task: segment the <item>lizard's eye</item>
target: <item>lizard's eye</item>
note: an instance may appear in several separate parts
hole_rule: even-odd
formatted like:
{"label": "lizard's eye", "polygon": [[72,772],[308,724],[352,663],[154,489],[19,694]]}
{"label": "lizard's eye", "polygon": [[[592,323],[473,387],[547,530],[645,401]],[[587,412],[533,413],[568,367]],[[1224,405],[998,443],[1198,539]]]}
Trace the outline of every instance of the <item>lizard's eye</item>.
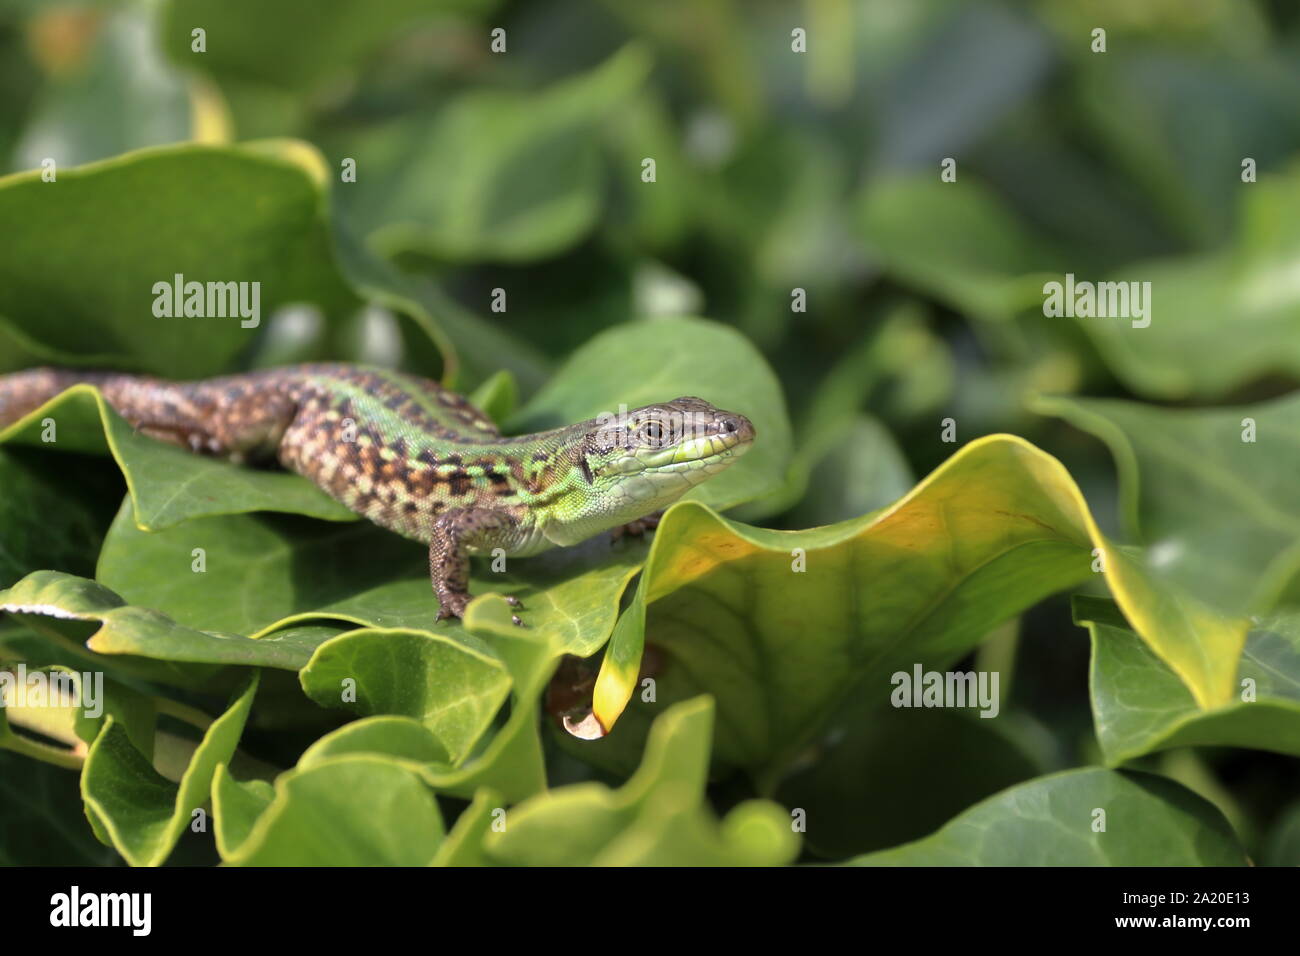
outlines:
{"label": "lizard's eye", "polygon": [[641,425],[637,432],[640,443],[652,447],[662,447],[670,441],[671,437],[670,426],[666,423],[658,420],[650,420]]}

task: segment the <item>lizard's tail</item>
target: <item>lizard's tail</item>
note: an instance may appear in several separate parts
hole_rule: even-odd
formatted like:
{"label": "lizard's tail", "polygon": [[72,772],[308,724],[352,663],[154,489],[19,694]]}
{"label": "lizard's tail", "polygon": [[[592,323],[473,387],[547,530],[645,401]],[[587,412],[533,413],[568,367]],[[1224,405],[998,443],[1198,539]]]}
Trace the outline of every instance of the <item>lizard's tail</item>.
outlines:
{"label": "lizard's tail", "polygon": [[238,461],[270,457],[278,450],[280,439],[298,409],[292,389],[279,382],[284,372],[252,373],[189,383],[112,372],[49,368],[45,367],[0,376],[0,428],[6,427],[75,384],[91,384],[97,386],[110,406],[137,430],[156,439],[176,444],[196,452],[218,455]]}
{"label": "lizard's tail", "polygon": [[101,385],[110,378],[119,376],[104,372],[59,369],[43,367],[0,376],[0,428],[5,427],[37,408],[72,385],[83,383]]}

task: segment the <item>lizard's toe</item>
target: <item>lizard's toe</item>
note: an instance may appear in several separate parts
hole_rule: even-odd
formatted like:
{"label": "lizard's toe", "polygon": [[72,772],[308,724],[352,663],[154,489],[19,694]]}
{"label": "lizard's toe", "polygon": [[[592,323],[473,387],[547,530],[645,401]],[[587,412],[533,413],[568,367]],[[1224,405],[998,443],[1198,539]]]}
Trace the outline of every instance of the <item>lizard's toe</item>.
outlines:
{"label": "lizard's toe", "polygon": [[463,618],[465,610],[471,598],[467,595],[463,597],[455,597],[449,596],[441,602],[436,620],[458,619]]}

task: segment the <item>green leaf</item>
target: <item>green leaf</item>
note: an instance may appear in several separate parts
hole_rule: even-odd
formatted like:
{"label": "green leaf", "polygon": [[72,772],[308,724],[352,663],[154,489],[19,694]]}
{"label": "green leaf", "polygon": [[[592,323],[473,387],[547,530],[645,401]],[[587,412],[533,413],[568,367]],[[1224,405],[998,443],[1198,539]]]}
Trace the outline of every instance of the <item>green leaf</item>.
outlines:
{"label": "green leaf", "polygon": [[[302,619],[333,619],[371,626],[428,626],[437,609],[428,584],[424,549],[367,522],[321,523],[283,515],[231,515],[193,520],[151,534],[138,529],[131,520],[129,507],[122,509],[106,537],[97,572],[99,579],[132,603],[156,608],[189,625],[259,637]],[[196,549],[202,549],[202,571],[196,571]],[[240,594],[239,602],[230,601],[230,594]]]}
{"label": "green leaf", "polygon": [[300,769],[337,755],[362,753],[385,756],[420,774],[427,784],[446,794],[470,798],[482,787],[490,788],[507,800],[517,801],[543,790],[546,785],[544,759],[537,727],[537,704],[558,662],[557,650],[543,637],[520,629],[511,624],[509,607],[499,598],[484,598],[470,606],[467,627],[489,644],[510,672],[513,694],[510,713],[503,726],[458,767],[446,758],[458,742],[439,739],[437,727],[400,716],[371,717],[356,721],[322,737],[305,752],[299,762]]}
{"label": "green leaf", "polygon": [[212,799],[215,841],[221,857],[227,859],[234,855],[247,838],[257,820],[275,798],[275,788],[270,782],[255,779],[242,782],[234,780],[226,764],[217,764],[212,783]]}
{"label": "green leaf", "polygon": [[771,491],[781,480],[791,454],[792,438],[779,382],[757,350],[742,335],[720,324],[689,318],[661,318],[627,323],[602,333],[571,355],[566,363],[510,423],[511,432],[534,431],[618,411],[621,404],[629,408],[695,394],[721,408],[747,415],[754,424],[757,436],[753,448],[732,467],[689,492],[687,497],[723,509]]}
{"label": "green leaf", "polygon": [[[452,100],[433,119],[402,120],[385,128],[368,128],[365,138],[347,146],[360,168],[372,170],[339,196],[351,218],[386,256],[413,251],[444,259],[526,261],[553,255],[573,245],[595,226],[605,188],[599,135],[601,122],[634,94],[649,72],[650,60],[645,48],[630,45],[590,72],[540,92],[472,91]],[[640,177],[640,166],[619,170],[620,177]]]}
{"label": "green leaf", "polygon": [[[126,733],[126,737],[146,759],[158,761],[156,727],[160,703],[164,708],[168,705],[127,684],[105,677],[101,686],[96,672],[73,671],[80,686],[75,731],[80,739],[87,744],[93,743],[111,718]],[[93,688],[87,688],[88,678],[96,682]]]}
{"label": "green leaf", "polygon": [[1045,300],[1044,284],[1073,271],[1077,281],[1150,282],[1149,325],[1134,327],[1135,318],[1078,318],[1073,320],[1093,341],[1110,369],[1133,391],[1152,398],[1216,397],[1267,374],[1300,372],[1300,352],[1294,348],[1300,321],[1300,296],[1288,270],[1300,244],[1300,232],[1294,225],[1300,213],[1300,171],[1289,169],[1240,188],[1239,213],[1229,243],[1213,252],[1139,262],[1112,274],[1099,274],[1075,251],[1067,258],[1042,237],[1031,235],[993,195],[974,182],[941,183],[930,177],[875,181],[861,200],[861,224],[871,249],[891,273],[958,310],[982,319],[1006,319],[1023,310],[1040,311]]}
{"label": "green leaf", "polygon": [[1144,639],[1179,675],[1200,701],[1222,700],[1231,694],[1244,628],[1158,589],[1139,556],[1111,546],[1096,527],[1076,486],[1061,464],[1019,438],[995,435],[968,444],[893,507],[834,526],[798,532],[774,532],[730,521],[693,502],[673,506],[661,522],[633,602],[618,622],[594,690],[594,718],[608,731],[636,685],[646,639],[657,649],[657,699],[661,705],[706,691],[717,696],[721,718],[717,754],[725,764],[747,768],[766,787],[850,693],[888,699],[891,674],[919,663],[939,668],[968,652],[996,626],[1044,597],[1088,578],[1094,548],[1103,555],[1106,581]]}
{"label": "green leaf", "polygon": [[[662,98],[650,89],[642,89],[637,95],[620,104],[620,108],[607,116],[601,127],[603,137],[613,153],[613,161],[621,174],[614,177],[614,188],[618,199],[606,219],[614,233],[633,247],[652,252],[671,248],[682,241],[698,210],[699,193],[695,170],[684,154],[680,135]],[[640,179],[641,163],[646,156],[656,159],[656,184],[645,184]],[[657,182],[671,183],[670,189],[658,189]]]}
{"label": "green leaf", "polygon": [[1300,413],[1300,394],[1252,406],[1223,409],[1168,409],[1115,400],[1044,398],[1035,403],[1038,410],[1061,417],[1105,442],[1115,459],[1119,474],[1122,514],[1128,533],[1151,549],[1153,572],[1163,581],[1229,614],[1265,612],[1283,599],[1300,569],[1300,491],[1294,479],[1300,468],[1300,435],[1295,424]]}
{"label": "green leaf", "polygon": [[[769,515],[786,513],[782,523],[788,527],[812,527],[847,519],[884,506],[901,497],[914,482],[910,467],[883,423],[861,412],[862,407],[884,405],[892,421],[907,420],[937,411],[951,390],[951,359],[946,347],[929,330],[923,314],[910,302],[887,310],[876,327],[849,351],[819,383],[795,429],[798,442],[783,485],[777,492],[741,506],[734,516],[750,523]],[[814,474],[818,479],[817,494],[808,494]]]}
{"label": "green leaf", "polygon": [[1267,866],[1300,866],[1300,803],[1292,803],[1279,817],[1267,836],[1261,863]]}
{"label": "green leaf", "polygon": [[947,710],[909,710],[876,704],[854,706],[836,722],[835,729],[779,787],[774,797],[785,806],[805,810],[807,821],[805,840],[809,848],[826,859],[841,859],[925,836],[971,805],[1007,787],[1035,776],[1041,769],[996,726],[1000,721]]}
{"label": "green leaf", "polygon": [[110,717],[88,753],[82,779],[82,791],[89,813],[93,814],[111,840],[113,846],[134,866],[155,866],[163,863],[190,822],[194,811],[208,802],[215,767],[230,760],[244,727],[258,684],[256,671],[225,712],[210,725],[189,762],[178,786],[161,776],[130,741],[121,726]]}
{"label": "green leaf", "polygon": [[[250,81],[308,92],[326,80],[347,75],[381,50],[386,42],[423,25],[422,21],[454,15],[490,11],[496,0],[383,0],[377,3],[357,3],[353,0],[284,0],[270,7],[255,0],[172,0],[164,6],[160,33],[163,47],[178,65],[207,72],[217,77]],[[193,53],[191,32],[197,24],[206,30],[205,52]],[[307,22],[313,25],[310,31],[302,29]]]}
{"label": "green leaf", "polygon": [[1138,263],[1104,279],[1150,283],[1150,325],[1136,328],[1126,319],[1078,319],[1111,368],[1126,386],[1145,397],[1163,399],[1214,398],[1269,374],[1300,374],[1300,293],[1290,271],[1300,248],[1300,230],[1294,226],[1300,214],[1300,169],[1290,168],[1282,173],[1262,176],[1257,183],[1236,186],[1241,190],[1236,225],[1226,246],[1212,252]]}
{"label": "green leaf", "polygon": [[533,629],[521,629],[511,624],[511,609],[498,597],[486,597],[472,603],[466,617],[466,630],[489,645],[510,671],[512,694],[509,716],[497,731],[479,745],[459,767],[443,756],[451,749],[432,728],[407,717],[370,717],[355,722],[322,737],[300,758],[299,767],[311,766],[318,760],[341,754],[366,753],[391,757],[420,774],[427,784],[444,793],[468,799],[485,786],[509,801],[518,801],[543,790],[546,785],[544,757],[537,724],[538,705],[562,654],[562,646]]}
{"label": "green leaf", "polygon": [[77,574],[93,574],[95,556],[112,515],[121,499],[119,479],[112,466],[96,467],[98,463],[79,459],[74,468],[56,467],[70,459],[43,455],[33,451],[12,447],[0,450],[0,486],[6,490],[0,497],[0,586],[7,586],[31,571],[54,567]]}
{"label": "green leaf", "polygon": [[954,308],[981,320],[1006,321],[1022,309],[1043,303],[1042,279],[1029,274],[1057,272],[1061,257],[1042,237],[1031,234],[984,186],[963,177],[952,183],[941,182],[932,174],[874,179],[860,199],[859,222],[869,250],[892,274]]}
{"label": "green leaf", "polygon": [[[27,666],[28,680],[34,671],[39,671],[47,683],[55,674],[59,680],[68,682],[57,690],[51,682],[36,691],[36,696],[28,697],[21,670],[8,667],[0,669],[0,750],[7,750],[65,769],[81,767],[85,746],[78,733],[82,680],[81,674],[61,665],[43,666]],[[28,733],[16,733],[12,726],[22,726]]]}
{"label": "green leaf", "polygon": [[[505,667],[484,645],[425,631],[381,629],[359,629],[328,640],[317,648],[310,662],[299,673],[304,692],[323,707],[345,706],[362,715],[383,714],[408,716],[426,725],[454,764],[460,763],[491,722],[509,693],[511,679]],[[343,704],[346,695],[353,703]]]}
{"label": "green leaf", "polygon": [[194,111],[186,78],[164,61],[154,41],[152,17],[143,9],[122,9],[110,12],[101,24],[86,23],[95,29],[94,42],[82,61],[54,78],[42,94],[34,115],[30,118],[14,151],[20,168],[37,168],[48,158],[56,160],[59,169],[104,158],[138,148],[186,140],[197,125],[190,115]]}
{"label": "green leaf", "polygon": [[309,767],[322,760],[339,755],[361,753],[380,754],[410,761],[417,764],[440,763],[451,764],[449,751],[436,735],[436,729],[411,717],[383,715],[368,717],[353,721],[320,738],[303,752],[297,765],[302,768]]}
{"label": "green leaf", "polygon": [[1097,737],[1108,764],[1117,765],[1150,752],[1184,746],[1225,746],[1246,747],[1300,756],[1300,613],[1292,612],[1255,619],[1247,637],[1237,673],[1237,699],[1218,707],[1202,709],[1176,675],[1134,634],[1114,605],[1098,599],[1075,597],[1075,620],[1090,631],[1092,640],[1091,695]]}
{"label": "green leaf", "polygon": [[502,369],[483,382],[470,397],[471,404],[480,409],[497,423],[504,421],[514,410],[518,402],[518,385],[514,377],[508,370]]}
{"label": "green leaf", "polygon": [[274,797],[249,827],[246,818],[253,801],[252,796],[237,807],[229,798],[236,793],[229,779],[223,780],[219,813],[232,808],[241,819],[231,833],[235,838],[246,828],[246,836],[222,852],[228,866],[382,866],[422,866],[431,863],[444,835],[443,824],[435,797],[414,772],[389,759],[370,755],[338,756],[281,774],[275,782]]}
{"label": "green leaf", "polygon": [[121,862],[116,853],[100,844],[84,821],[76,771],[21,758],[16,754],[0,752],[0,866],[107,866]]}
{"label": "green leaf", "polygon": [[512,865],[778,865],[792,861],[799,845],[788,816],[775,805],[760,800],[738,806],[719,824],[701,806],[707,777],[713,714],[712,701],[704,697],[669,708],[654,725],[640,769],[616,792],[596,783],[562,787],[531,799],[508,811],[505,831],[487,833],[485,851],[496,862]]}
{"label": "green leaf", "polygon": [[[1175,782],[1152,775],[1087,768],[1065,772],[1027,782],[981,802],[923,840],[853,859],[852,866],[1245,866],[1249,861],[1224,817],[1210,804]],[[1104,832],[1094,829],[1102,820],[1097,811],[1104,811]]]}
{"label": "green leaf", "polygon": [[[250,651],[263,641],[290,639],[281,629],[307,622],[338,621],[370,627],[433,630],[458,638],[465,635],[464,625],[456,621],[434,622],[439,605],[429,586],[426,549],[368,523],[322,524],[288,516],[233,516],[195,520],[151,535],[139,531],[120,512],[101,553],[98,578],[133,604],[156,608],[192,628],[246,634],[258,641],[211,646],[225,662],[230,648]],[[509,563],[508,573],[492,573],[487,563],[475,565],[470,592],[513,594],[523,600],[527,625],[555,641],[556,651],[588,656],[600,648],[612,630],[623,589],[639,568],[649,547],[644,542],[623,540],[616,543],[603,536],[580,545]],[[307,662],[303,657],[254,658],[246,662],[297,669]],[[193,549],[203,548],[206,571],[192,572]],[[297,656],[309,635],[293,634]],[[231,593],[239,593],[239,603],[228,600]]]}
{"label": "green leaf", "polygon": [[[319,181],[301,165],[248,149],[187,145],[149,149],[77,168],[59,170],[57,183],[43,183],[38,172],[0,178],[0,217],[25,223],[22,240],[13,231],[0,238],[0,316],[71,363],[143,369],[184,378],[219,373],[251,342],[256,330],[243,328],[238,314],[228,318],[154,318],[155,285],[182,273],[188,281],[260,281],[263,316],[287,302],[310,301],[335,316],[359,304],[331,259]],[[70,283],[65,263],[77,262],[78,281]],[[37,253],[52,247],[61,250],[57,257]]]}
{"label": "green leaf", "polygon": [[[1154,49],[1120,40],[1104,65],[1084,58],[1076,82],[1083,121],[1114,164],[1129,173],[1147,204],[1157,208],[1180,236],[1201,247],[1214,247],[1231,228],[1233,207],[1244,189],[1239,177],[1243,155],[1235,144],[1251,142],[1250,156],[1261,170],[1279,167],[1288,160],[1297,126],[1285,89],[1292,76],[1285,55],[1266,43],[1246,57],[1240,55],[1250,41],[1237,47],[1238,56],[1190,57],[1185,50]],[[1245,18],[1205,25],[1222,42],[1235,26],[1246,36],[1260,28]],[[1212,131],[1207,127],[1206,115],[1214,116]],[[1230,168],[1238,175],[1220,174]]]}
{"label": "green leaf", "polygon": [[513,685],[509,717],[501,728],[472,758],[456,769],[428,767],[423,774],[426,781],[440,791],[467,798],[472,797],[480,787],[491,788],[513,803],[546,788],[546,774],[538,724],[538,703],[558,663],[561,647],[541,634],[523,632],[512,625],[510,607],[497,596],[475,601],[467,611],[466,629],[488,642],[510,671]]}
{"label": "green leaf", "polygon": [[503,808],[500,796],[489,789],[482,789],[475,796],[471,804],[463,811],[437,852],[432,865],[439,866],[482,866],[490,864],[483,851],[483,844],[487,833]]}
{"label": "green leaf", "polygon": [[[0,443],[70,452],[97,454],[111,453],[126,480],[134,524],[146,531],[166,528],[196,517],[257,511],[277,511],[302,514],[333,521],[354,521],[357,516],[303,478],[289,473],[253,469],[194,454],[138,433],[108,405],[98,390],[88,385],[75,386],[0,432]],[[48,421],[54,421],[54,442],[43,441]]]}
{"label": "green leaf", "polygon": [[[878,419],[860,414],[838,429],[821,433],[821,448],[804,448],[795,457],[799,463],[797,476],[790,491],[798,503],[789,511],[784,523],[797,527],[814,527],[832,524],[882,508],[904,495],[915,484],[910,465],[888,430]],[[819,480],[816,490],[810,493],[809,486],[814,473]]]}
{"label": "green leaf", "polygon": [[[329,217],[324,159],[308,144],[286,139],[236,147],[190,144],[146,149],[81,167],[59,170],[57,182],[42,182],[39,172],[0,177],[0,218],[25,223],[21,238],[12,231],[0,237],[0,323],[49,362],[143,370],[183,379],[223,372],[260,332],[241,317],[156,317],[157,283],[170,284],[180,274],[186,282],[258,282],[260,321],[285,304],[313,304],[332,322],[356,312],[364,296],[408,314],[447,353],[447,344],[423,306],[407,295],[406,284],[364,254]],[[69,280],[68,262],[77,262],[76,282]],[[454,368],[454,355],[446,354],[448,369]]]}
{"label": "green leaf", "polygon": [[[274,636],[259,642],[231,634],[195,630],[181,625],[157,610],[126,604],[118,594],[96,582],[55,571],[33,572],[0,594],[0,611],[59,622],[76,621],[99,623],[84,645],[89,651],[110,655],[135,655],[155,661],[194,664],[234,664],[296,668],[307,662],[315,645],[305,646],[306,640],[325,638],[313,632],[303,636],[288,631],[280,641]],[[175,678],[187,686],[215,673],[216,668],[187,669],[173,666],[153,672],[158,679]]]}

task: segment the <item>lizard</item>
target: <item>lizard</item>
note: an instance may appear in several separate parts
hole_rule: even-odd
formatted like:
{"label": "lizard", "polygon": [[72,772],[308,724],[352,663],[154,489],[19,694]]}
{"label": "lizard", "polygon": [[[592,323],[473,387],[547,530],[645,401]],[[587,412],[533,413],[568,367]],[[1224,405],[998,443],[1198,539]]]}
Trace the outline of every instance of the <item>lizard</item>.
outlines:
{"label": "lizard", "polygon": [[239,464],[273,462],[306,478],[341,504],[384,528],[427,545],[431,586],[439,605],[437,619],[462,618],[469,601],[469,556],[501,549],[508,555],[531,556],[555,546],[571,546],[602,532],[654,527],[658,513],[694,486],[728,466],[751,447],[756,432],[749,419],[690,395],[533,434],[505,436],[491,419],[462,396],[429,379],[392,370],[340,363],[321,363],[255,371],[186,383],[111,372],[40,368],[0,376],[0,429],[76,384],[95,385],[112,408],[142,434]]}

